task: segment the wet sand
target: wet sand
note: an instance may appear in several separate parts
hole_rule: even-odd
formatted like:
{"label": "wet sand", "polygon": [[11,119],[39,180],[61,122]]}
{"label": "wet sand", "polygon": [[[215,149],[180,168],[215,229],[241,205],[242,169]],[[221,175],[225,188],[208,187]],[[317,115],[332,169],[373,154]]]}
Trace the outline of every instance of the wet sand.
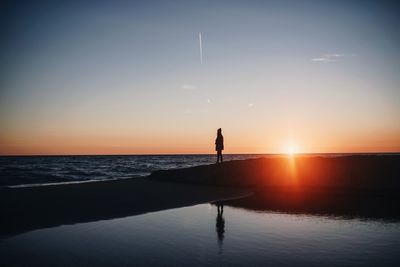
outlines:
{"label": "wet sand", "polygon": [[161,171],[154,172],[149,178],[162,181],[171,181],[179,183],[206,184],[217,186],[229,186],[241,188],[251,188],[255,191],[251,197],[221,202],[222,204],[259,211],[273,211],[280,212],[349,217],[360,217],[369,219],[400,220],[400,155],[353,155],[351,156],[325,157],[306,156],[288,157],[262,158],[228,162],[218,165],[207,165],[184,169]]}
{"label": "wet sand", "polygon": [[222,164],[204,165],[190,168],[158,171],[151,173],[150,178],[155,180],[197,184],[206,184],[210,185],[261,188],[281,188],[293,190],[339,192],[345,191],[350,193],[397,192],[400,188],[400,155],[356,155],[352,156],[324,157],[318,156],[307,156],[263,158],[229,161]]}
{"label": "wet sand", "polygon": [[6,236],[31,230],[61,225],[117,218],[135,215],[162,210],[212,202],[217,200],[234,198],[248,194],[252,191],[248,189],[205,186],[170,183],[150,180],[145,178],[134,178],[130,179],[84,183],[18,188],[0,188],[0,201],[1,219],[0,236]]}

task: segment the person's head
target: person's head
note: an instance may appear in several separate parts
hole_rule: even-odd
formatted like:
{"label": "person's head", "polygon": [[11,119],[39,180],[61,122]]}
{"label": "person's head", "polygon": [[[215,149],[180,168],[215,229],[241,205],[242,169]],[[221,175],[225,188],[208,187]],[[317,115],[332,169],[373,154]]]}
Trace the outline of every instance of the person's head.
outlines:
{"label": "person's head", "polygon": [[221,134],[222,133],[222,129],[220,127],[217,131],[217,134]]}

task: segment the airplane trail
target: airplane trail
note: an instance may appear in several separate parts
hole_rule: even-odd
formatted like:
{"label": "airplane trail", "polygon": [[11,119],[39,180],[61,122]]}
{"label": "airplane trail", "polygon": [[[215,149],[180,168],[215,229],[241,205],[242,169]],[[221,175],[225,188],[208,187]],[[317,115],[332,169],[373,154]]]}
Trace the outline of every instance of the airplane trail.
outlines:
{"label": "airplane trail", "polygon": [[204,63],[203,62],[203,58],[202,43],[202,36],[200,31],[199,33],[199,42],[200,58],[200,64]]}

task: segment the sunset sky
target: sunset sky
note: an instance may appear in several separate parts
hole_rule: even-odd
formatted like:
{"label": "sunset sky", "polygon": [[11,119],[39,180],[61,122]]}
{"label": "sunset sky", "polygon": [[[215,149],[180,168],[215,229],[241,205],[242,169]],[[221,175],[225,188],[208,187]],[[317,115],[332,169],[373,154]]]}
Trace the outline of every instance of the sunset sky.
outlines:
{"label": "sunset sky", "polygon": [[[225,140],[225,153],[281,153],[294,149],[298,152],[355,152],[400,151],[400,7],[384,1],[82,1],[39,1],[11,2],[0,4],[2,35],[0,49],[0,154],[140,154],[213,153],[217,127],[222,129]],[[202,63],[200,57],[199,32],[202,36]]]}

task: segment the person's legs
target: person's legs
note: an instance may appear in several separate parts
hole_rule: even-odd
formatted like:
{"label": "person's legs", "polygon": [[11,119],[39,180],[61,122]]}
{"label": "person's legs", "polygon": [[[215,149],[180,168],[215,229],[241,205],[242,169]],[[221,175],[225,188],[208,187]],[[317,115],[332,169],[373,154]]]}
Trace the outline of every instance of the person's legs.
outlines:
{"label": "person's legs", "polygon": [[222,161],[222,152],[223,151],[219,150],[217,152],[217,163],[223,162]]}

